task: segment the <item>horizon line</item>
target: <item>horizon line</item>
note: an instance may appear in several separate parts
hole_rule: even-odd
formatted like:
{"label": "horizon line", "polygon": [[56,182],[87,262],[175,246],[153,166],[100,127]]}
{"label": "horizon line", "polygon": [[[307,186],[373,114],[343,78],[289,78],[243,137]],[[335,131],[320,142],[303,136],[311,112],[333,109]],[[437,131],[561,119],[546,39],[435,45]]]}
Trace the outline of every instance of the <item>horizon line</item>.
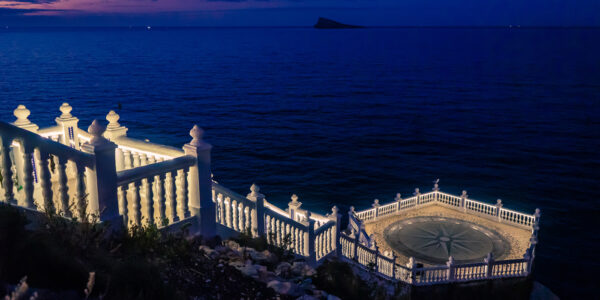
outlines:
{"label": "horizon line", "polygon": [[[81,25],[77,26],[71,25],[51,25],[47,26],[43,25],[30,26],[22,25],[13,26],[9,25],[1,26],[0,29],[23,29],[46,28],[54,28],[58,29],[65,28],[107,28],[144,29],[169,29],[203,28],[210,29],[239,29],[248,28],[248,29],[257,28],[314,28],[314,25],[293,25],[263,26],[252,25],[244,26],[240,25],[224,26],[183,25],[150,25]],[[379,26],[368,26],[360,25],[363,27],[351,29],[394,28],[417,28],[464,29],[551,29],[600,29],[600,26],[594,26],[568,25],[564,26],[554,25],[401,25]]]}

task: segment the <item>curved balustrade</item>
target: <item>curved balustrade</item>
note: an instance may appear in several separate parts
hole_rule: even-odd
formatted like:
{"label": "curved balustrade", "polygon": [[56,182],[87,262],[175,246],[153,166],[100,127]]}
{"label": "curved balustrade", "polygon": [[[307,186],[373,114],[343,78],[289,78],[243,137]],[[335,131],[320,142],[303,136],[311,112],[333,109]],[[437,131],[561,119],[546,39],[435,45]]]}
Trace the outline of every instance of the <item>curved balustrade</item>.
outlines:
{"label": "curved balustrade", "polygon": [[159,227],[189,218],[191,214],[188,203],[189,186],[188,182],[189,178],[188,173],[190,168],[196,164],[196,158],[192,156],[182,156],[174,159],[118,172],[117,181],[119,208],[119,213],[127,220],[129,225],[144,225],[155,224]]}
{"label": "curved balustrade", "polygon": [[0,122],[0,135],[1,139],[0,158],[0,173],[2,177],[2,198],[4,202],[10,202],[31,209],[56,211],[65,217],[76,216],[82,218],[85,214],[85,194],[86,168],[91,168],[94,162],[93,155],[78,151],[29,131],[4,122]]}

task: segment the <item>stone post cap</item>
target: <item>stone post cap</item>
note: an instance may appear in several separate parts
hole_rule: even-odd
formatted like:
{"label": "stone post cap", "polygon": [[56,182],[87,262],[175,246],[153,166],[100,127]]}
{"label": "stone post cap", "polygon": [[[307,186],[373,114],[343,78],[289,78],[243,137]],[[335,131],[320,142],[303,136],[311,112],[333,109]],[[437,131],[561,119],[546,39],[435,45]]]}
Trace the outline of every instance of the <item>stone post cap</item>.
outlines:
{"label": "stone post cap", "polygon": [[18,119],[12,124],[19,126],[20,125],[26,125],[31,124],[30,120],[28,120],[28,116],[29,116],[31,112],[25,107],[27,106],[20,104],[22,105],[18,105],[18,106],[13,112],[14,116]]}
{"label": "stone post cap", "polygon": [[72,107],[66,102],[64,102],[59,108],[60,112],[61,110],[61,115],[59,118],[63,119],[72,118],[73,116],[71,115]]}
{"label": "stone post cap", "polygon": [[298,196],[295,194],[294,193],[291,197],[292,203],[297,204],[298,202]]}
{"label": "stone post cap", "polygon": [[379,201],[379,199],[374,199],[374,201],[372,205],[374,208],[377,207],[379,207],[380,206]]}
{"label": "stone post cap", "polygon": [[203,144],[203,140],[204,130],[198,126],[196,125],[194,125],[192,129],[191,129],[189,133],[192,138],[191,142],[189,144],[197,147],[202,145]]}
{"label": "stone post cap", "polygon": [[337,217],[339,211],[338,207],[334,205],[332,208],[332,215],[336,217]]}
{"label": "stone post cap", "polygon": [[448,260],[446,264],[446,265],[450,267],[450,266],[454,264],[454,260],[453,256],[449,256]]}
{"label": "stone post cap", "polygon": [[435,191],[439,191],[439,178],[433,181],[434,185],[433,189],[431,190]]}
{"label": "stone post cap", "polygon": [[88,128],[88,134],[89,132],[92,136],[89,143],[93,145],[97,145],[107,140],[102,136],[102,135],[106,129],[100,123],[97,119],[95,119]]}
{"label": "stone post cap", "polygon": [[113,129],[121,127],[118,121],[120,118],[120,117],[114,110],[110,110],[108,114],[106,116],[106,120],[110,123],[107,125],[107,129]]}
{"label": "stone post cap", "polygon": [[263,198],[264,196],[263,194],[259,193],[260,189],[260,187],[254,183],[253,183],[250,188],[250,192],[251,191],[247,196],[247,198],[255,200],[259,198]]}
{"label": "stone post cap", "polygon": [[415,192],[413,194],[416,196],[420,195],[420,191],[419,188],[415,188]]}
{"label": "stone post cap", "polygon": [[539,218],[541,216],[541,212],[539,208],[536,208],[535,211],[534,216],[535,214],[535,217]]}
{"label": "stone post cap", "polygon": [[497,201],[496,206],[501,207],[503,206],[502,201],[501,199],[497,199]]}
{"label": "stone post cap", "polygon": [[484,260],[485,263],[490,263],[494,261],[494,258],[492,252],[488,253],[488,254]]}
{"label": "stone post cap", "polygon": [[396,202],[397,201],[401,201],[402,200],[401,193],[397,193],[395,197]]}
{"label": "stone post cap", "polygon": [[463,198],[468,198],[468,195],[466,190],[463,190],[461,196]]}

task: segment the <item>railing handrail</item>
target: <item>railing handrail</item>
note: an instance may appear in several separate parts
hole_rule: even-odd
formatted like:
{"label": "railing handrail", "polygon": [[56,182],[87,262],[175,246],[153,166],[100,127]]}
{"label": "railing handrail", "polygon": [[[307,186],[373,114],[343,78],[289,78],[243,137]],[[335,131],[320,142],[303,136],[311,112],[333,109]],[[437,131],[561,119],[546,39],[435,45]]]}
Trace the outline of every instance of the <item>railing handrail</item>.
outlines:
{"label": "railing handrail", "polygon": [[6,122],[0,121],[0,135],[2,138],[15,139],[24,139],[28,143],[28,147],[39,148],[43,151],[53,155],[80,163],[88,167],[92,166],[94,159],[92,154],[79,151],[62,144],[43,137],[30,131],[18,127]]}
{"label": "railing handrail", "polygon": [[196,158],[192,156],[186,155],[174,159],[135,168],[117,172],[117,186],[120,186],[134,182],[151,177],[193,166],[196,162]]}
{"label": "railing handrail", "polygon": [[145,152],[152,155],[157,156],[161,156],[166,159],[170,159],[178,157],[185,155],[183,150],[175,147],[143,141],[141,140],[125,136],[121,136],[113,139],[112,141],[119,146],[119,148],[126,150],[129,148],[134,150],[138,152]]}
{"label": "railing handrail", "polygon": [[336,222],[336,221],[331,220],[326,223],[322,225],[318,228],[315,231],[315,236],[316,236],[322,233],[326,230],[335,226]]}
{"label": "railing handrail", "polygon": [[289,217],[283,216],[271,210],[265,210],[265,214],[267,214],[276,219],[289,225],[297,228],[303,231],[307,231],[309,230],[309,226],[307,225],[291,219]]}

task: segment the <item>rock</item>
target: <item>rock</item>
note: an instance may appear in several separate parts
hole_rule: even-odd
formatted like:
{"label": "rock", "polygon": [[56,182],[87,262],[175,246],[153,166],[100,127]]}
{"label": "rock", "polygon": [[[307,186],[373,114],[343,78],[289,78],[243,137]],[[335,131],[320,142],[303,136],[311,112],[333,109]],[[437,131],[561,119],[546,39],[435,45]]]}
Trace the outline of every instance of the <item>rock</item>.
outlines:
{"label": "rock", "polygon": [[268,251],[258,252],[253,249],[252,250],[254,251],[249,252],[249,255],[251,259],[259,263],[264,264],[269,263],[273,261],[274,257],[276,261],[276,257],[269,252]]}
{"label": "rock", "polygon": [[229,248],[231,249],[239,252],[241,249],[240,245],[236,242],[232,240],[227,240],[223,242],[223,244],[224,246]]}
{"label": "rock", "polygon": [[291,269],[292,266],[288,263],[287,262],[283,262],[276,266],[275,273],[277,276],[285,277],[283,278],[289,277]]}
{"label": "rock", "polygon": [[320,299],[314,296],[308,295],[303,295],[295,299],[298,300],[316,300]]}
{"label": "rock", "polygon": [[201,245],[200,247],[199,245],[199,250],[205,253],[205,255],[211,258],[213,258],[219,254],[217,253],[216,252],[216,251],[207,246],[203,245]]}
{"label": "rock", "polygon": [[250,264],[246,264],[238,268],[239,271],[243,274],[250,277],[256,277],[258,276],[258,272],[256,267],[254,265]]}
{"label": "rock", "polygon": [[296,286],[293,283],[285,281],[271,280],[273,281],[271,281],[267,283],[267,287],[272,288],[275,292],[279,294],[292,295],[298,293]]}
{"label": "rock", "polygon": [[327,300],[340,300],[342,299],[334,295],[329,294],[327,297]]}
{"label": "rock", "polygon": [[308,265],[304,262],[294,262],[292,267],[291,270],[292,274],[296,276],[312,276],[316,274],[316,270]]}

